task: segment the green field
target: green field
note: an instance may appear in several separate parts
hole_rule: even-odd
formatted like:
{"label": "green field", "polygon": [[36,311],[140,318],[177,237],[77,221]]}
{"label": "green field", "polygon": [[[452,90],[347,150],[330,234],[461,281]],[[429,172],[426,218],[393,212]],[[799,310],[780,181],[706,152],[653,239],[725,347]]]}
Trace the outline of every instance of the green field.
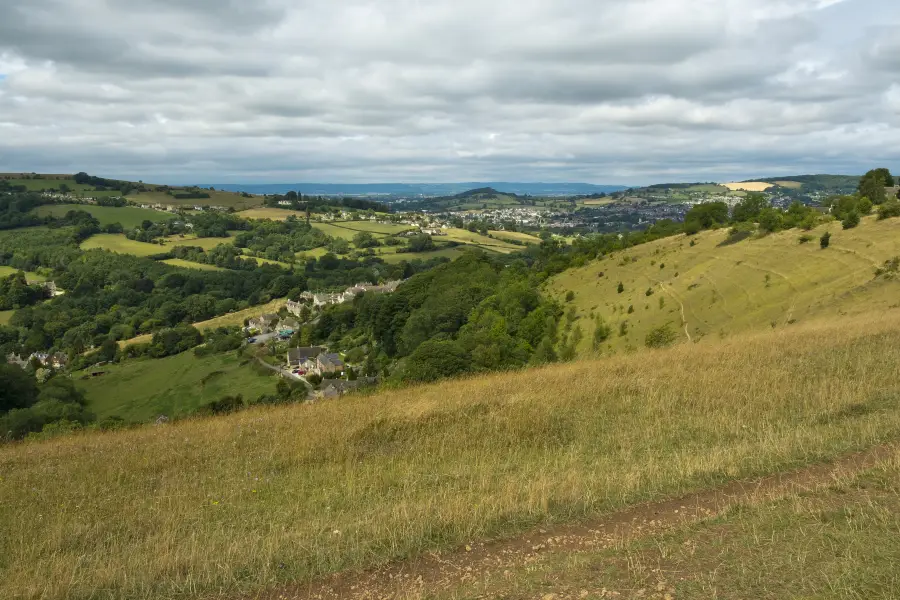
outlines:
{"label": "green field", "polygon": [[81,245],[82,250],[102,249],[124,254],[129,254],[142,257],[165,253],[167,251],[164,246],[136,241],[126,238],[124,234],[95,234],[83,242]]}
{"label": "green field", "polygon": [[293,266],[284,262],[259,257],[247,256],[242,257],[247,260],[252,260],[256,261],[258,265],[275,265],[289,270]]}
{"label": "green field", "polygon": [[[26,280],[29,283],[38,283],[45,282],[47,278],[37,273],[31,272],[25,272]],[[7,266],[0,266],[0,278],[4,278],[17,273],[20,270]]]}
{"label": "green field", "polygon": [[213,265],[189,261],[181,259],[167,259],[160,262],[162,262],[171,266],[197,270],[212,271],[226,271],[226,269]]}
{"label": "green field", "polygon": [[[141,204],[156,204],[171,205],[183,207],[204,206],[221,206],[238,210],[244,210],[258,206],[262,204],[262,198],[257,196],[244,197],[239,193],[233,192],[200,190],[209,194],[211,198],[193,199],[177,199],[167,193],[159,191],[149,191],[129,194],[126,198],[130,201]],[[173,188],[174,192],[185,191]]]}
{"label": "green field", "polygon": [[132,229],[138,227],[146,220],[153,222],[163,222],[175,217],[171,214],[159,211],[143,209],[138,207],[108,207],[92,205],[70,204],[43,205],[35,209],[37,215],[42,217],[46,216],[63,217],[68,211],[75,210],[87,212],[99,220],[101,226],[119,222],[125,229]]}
{"label": "green field", "polygon": [[259,395],[274,392],[275,379],[271,376],[257,374],[249,363],[242,366],[233,352],[199,358],[190,351],[179,355],[158,359],[129,360],[121,364],[102,367],[106,375],[80,380],[83,373],[75,373],[76,385],[85,392],[89,408],[100,418],[118,416],[129,422],[145,422],[163,414],[171,418],[188,415],[201,405],[228,395],[242,394],[248,400],[255,400]]}
{"label": "green field", "polygon": [[464,229],[450,228],[443,231],[448,235],[436,237],[435,241],[455,241],[483,248],[484,249],[506,254],[523,250],[521,246],[514,245],[499,239],[495,239]]}
{"label": "green field", "polygon": [[93,198],[104,197],[116,197],[121,194],[118,190],[110,190],[96,191],[92,185],[75,183],[74,178],[69,175],[60,175],[56,176],[48,176],[42,179],[20,178],[13,177],[8,179],[4,177],[3,180],[12,185],[24,185],[28,191],[41,192],[39,191],[59,192],[62,185],[66,185],[69,189],[69,193],[81,197]]}
{"label": "green field", "polygon": [[541,239],[535,236],[526,233],[518,232],[492,230],[488,232],[495,238],[498,238],[502,240],[511,240],[531,244],[541,244]]}
{"label": "green field", "polygon": [[344,239],[348,241],[352,241],[353,237],[359,233],[359,231],[354,230],[343,227],[336,226],[330,223],[326,223],[312,222],[311,225],[315,228],[332,237],[337,238]]}
{"label": "green field", "polygon": [[379,223],[372,221],[336,221],[329,224],[336,228],[343,228],[353,230],[354,234],[360,232],[368,232],[377,236],[382,235],[386,236],[395,235],[408,231],[415,228],[408,225],[387,223]]}
{"label": "green field", "polygon": [[286,209],[260,206],[262,207],[251,208],[243,210],[237,213],[237,216],[247,219],[268,219],[278,221],[282,221],[291,216],[295,216],[299,219],[305,220],[306,216],[305,212]]}
{"label": "green field", "polygon": [[[575,292],[574,305],[586,336],[580,348],[587,353],[594,328],[593,318],[601,316],[614,332],[603,346],[603,350],[626,350],[643,346],[646,335],[652,329],[668,324],[681,340],[717,338],[752,329],[785,327],[818,316],[837,318],[864,310],[887,310],[897,306],[900,280],[874,277],[874,270],[888,259],[900,255],[900,238],[897,234],[898,220],[877,221],[868,216],[857,229],[842,230],[839,224],[824,225],[809,233],[814,239],[805,245],[798,242],[802,230],[792,230],[726,245],[727,230],[704,232],[691,238],[680,235],[616,253],[584,267],[565,272],[551,279],[546,292],[562,301],[568,290]],[[826,229],[832,231],[831,246],[822,251],[817,240]],[[627,322],[627,335],[618,335],[621,322]],[[624,283],[624,293],[617,293],[618,282]]]}
{"label": "green field", "polygon": [[378,254],[378,257],[388,264],[395,264],[404,261],[410,262],[416,260],[428,260],[436,258],[448,258],[453,261],[464,254],[466,250],[464,246],[449,248],[440,248],[430,252],[406,253],[386,252],[382,254]]}
{"label": "green field", "polygon": [[6,311],[0,311],[0,325],[8,325],[15,311],[13,310]]}
{"label": "green field", "polygon": [[328,253],[328,249],[322,247],[311,250],[298,252],[297,251],[296,256],[298,259],[311,258],[319,258],[323,256]]}
{"label": "green field", "polygon": [[210,250],[222,244],[230,245],[234,243],[234,237],[232,233],[229,233],[229,237],[225,238],[199,238],[193,235],[175,235],[164,238],[167,246],[182,246],[199,247],[206,251]]}

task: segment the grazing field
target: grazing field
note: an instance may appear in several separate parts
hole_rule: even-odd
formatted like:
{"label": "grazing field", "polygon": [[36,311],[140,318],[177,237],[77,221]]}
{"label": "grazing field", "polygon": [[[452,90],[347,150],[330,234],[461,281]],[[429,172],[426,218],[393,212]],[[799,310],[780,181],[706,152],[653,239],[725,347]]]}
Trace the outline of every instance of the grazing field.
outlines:
{"label": "grazing field", "polygon": [[5,311],[0,311],[0,325],[8,325],[15,311],[13,310],[9,310]]}
{"label": "grazing field", "polygon": [[[879,221],[867,216],[857,228],[842,231],[839,223],[822,226],[808,233],[813,239],[804,245],[798,242],[804,231],[792,230],[726,245],[727,230],[704,232],[694,237],[676,236],[616,253],[577,269],[567,271],[551,279],[545,291],[563,302],[568,291],[575,292],[574,306],[585,337],[580,351],[590,352],[595,317],[601,317],[612,329],[611,337],[600,346],[602,352],[629,350],[642,347],[649,331],[668,324],[681,341],[705,341],[759,328],[784,328],[820,315],[837,319],[862,311],[889,310],[898,306],[900,279],[875,276],[875,269],[900,253],[900,221],[893,219]],[[832,235],[830,247],[822,251],[817,240],[827,229]],[[620,281],[625,288],[621,294],[616,290]]]}
{"label": "grazing field", "polygon": [[[897,439],[900,434],[900,380],[892,376],[900,359],[900,311],[892,311],[813,323],[703,344],[494,375],[308,405],[253,409],[233,415],[116,432],[82,434],[0,448],[0,556],[4,556],[0,597],[54,600],[91,597],[160,599],[252,596],[279,584],[308,582],[338,571],[369,568],[390,561],[614,512],[641,502],[673,498],[732,480],[786,470]],[[177,367],[165,378],[125,380],[100,406],[135,405],[127,398],[179,380]],[[768,579],[770,563],[726,563],[711,545],[702,571]],[[742,526],[731,539],[770,545],[784,558],[780,542]],[[876,530],[854,534],[866,521],[839,530],[856,541],[875,540]],[[837,561],[847,545],[839,541],[824,546]],[[801,530],[784,529],[806,553]],[[672,548],[676,558],[690,556],[689,548],[671,544]],[[752,590],[738,588],[727,593],[753,597]],[[837,512],[836,523],[856,515]],[[798,557],[784,565],[796,570]]]}
{"label": "grazing field", "polygon": [[153,222],[163,222],[175,217],[165,212],[134,207],[108,207],[92,205],[70,204],[43,205],[35,209],[36,214],[41,217],[48,216],[61,217],[71,210],[77,210],[87,212],[96,218],[102,226],[114,223],[120,223],[125,229],[132,229],[138,227],[146,220]]}
{"label": "grazing field", "polygon": [[199,238],[193,235],[175,235],[164,238],[167,246],[182,246],[199,247],[206,251],[210,250],[222,244],[230,245],[234,243],[234,239],[233,234],[229,233],[229,237],[225,238]]}
{"label": "grazing field", "polygon": [[293,266],[287,263],[275,260],[267,259],[259,257],[248,256],[244,256],[243,259],[256,261],[259,266],[266,265],[275,265],[289,270]]}
{"label": "grazing field", "polygon": [[735,182],[733,183],[726,183],[722,185],[732,191],[761,192],[765,191],[774,186],[774,184],[766,182]]}
{"label": "grazing field", "polygon": [[305,220],[305,212],[286,209],[267,207],[256,207],[238,212],[237,216],[247,219],[267,219],[279,221],[285,220],[290,216],[295,216],[299,219]]}
{"label": "grazing field", "polygon": [[459,247],[441,248],[429,252],[407,253],[386,252],[377,256],[386,263],[395,264],[404,261],[411,262],[415,260],[428,260],[436,258],[446,258],[453,260],[463,255],[466,251],[464,246]]}
{"label": "grazing field", "polygon": [[[47,278],[35,272],[25,272],[26,281],[29,283],[38,283],[45,282]],[[0,278],[4,278],[19,272],[19,269],[7,266],[0,266]]]}
{"label": "grazing field", "polygon": [[449,228],[443,231],[448,235],[435,238],[436,241],[455,241],[483,248],[484,249],[506,254],[511,252],[522,251],[522,247],[500,240],[492,238],[464,229],[453,228]]}
{"label": "grazing field", "polygon": [[610,198],[600,198],[598,199],[588,199],[580,200],[579,204],[586,206],[602,206],[615,203],[617,200]]}
{"label": "grazing field", "polygon": [[781,180],[779,181],[774,181],[775,185],[786,188],[791,189],[800,189],[804,186],[801,182],[793,181]]}
{"label": "grazing field", "polygon": [[[286,299],[282,298],[271,301],[266,304],[252,307],[224,315],[202,322],[193,323],[193,326],[202,332],[208,330],[220,327],[243,326],[245,320],[266,313],[272,313],[277,312],[286,304]],[[121,347],[125,347],[129,345],[141,343],[149,343],[152,339],[152,335],[148,334],[118,342]]]}
{"label": "grazing field", "polygon": [[124,234],[96,234],[81,243],[81,249],[85,250],[98,249],[102,249],[124,254],[129,254],[142,257],[165,253],[167,251],[165,247],[160,245],[147,243],[128,239]]}
{"label": "grazing field", "polygon": [[311,250],[303,251],[295,253],[298,259],[311,258],[319,258],[323,256],[328,253],[328,249],[322,247]]}
{"label": "grazing field", "polygon": [[81,197],[88,198],[115,197],[120,196],[119,190],[95,190],[93,185],[76,183],[72,175],[48,175],[40,179],[36,179],[16,177],[6,178],[7,174],[0,174],[0,178],[11,185],[18,186],[23,185],[29,191],[39,192],[43,191],[54,192],[61,192],[63,184],[69,189],[69,193]]}
{"label": "grazing field", "polygon": [[[184,207],[203,206],[220,206],[237,210],[246,210],[261,205],[264,200],[258,196],[243,197],[240,193],[235,192],[200,190],[204,193],[208,193],[211,198],[177,199],[163,191],[151,191],[129,194],[126,198],[130,201],[142,204],[160,204]],[[187,191],[175,189],[175,193]]]}
{"label": "grazing field", "polygon": [[352,241],[353,237],[359,233],[359,231],[346,228],[329,223],[312,222],[311,225],[315,228],[332,237]]}
{"label": "grazing field", "polygon": [[160,262],[162,262],[171,266],[197,270],[214,271],[226,271],[226,269],[213,265],[203,263],[199,263],[181,259],[167,259]]}
{"label": "grazing field", "polygon": [[503,240],[509,240],[527,243],[528,244],[541,244],[541,239],[535,236],[526,233],[494,230],[489,231],[489,233],[496,238]]}
{"label": "grazing field", "polygon": [[241,394],[250,402],[260,395],[273,393],[276,380],[270,375],[259,375],[249,363],[245,365],[233,352],[197,358],[191,351],[160,359],[144,359],[127,361],[119,365],[108,365],[102,368],[106,374],[85,380],[79,378],[82,373],[74,373],[77,387],[85,393],[89,408],[100,418],[117,416],[130,423],[143,423],[162,415],[172,418],[192,414],[202,404],[219,399],[223,396]]}
{"label": "grazing field", "polygon": [[395,235],[408,231],[415,228],[408,225],[387,223],[379,223],[371,221],[341,221],[329,223],[335,227],[349,229],[356,233],[361,232],[369,232],[377,236],[382,235],[386,236]]}

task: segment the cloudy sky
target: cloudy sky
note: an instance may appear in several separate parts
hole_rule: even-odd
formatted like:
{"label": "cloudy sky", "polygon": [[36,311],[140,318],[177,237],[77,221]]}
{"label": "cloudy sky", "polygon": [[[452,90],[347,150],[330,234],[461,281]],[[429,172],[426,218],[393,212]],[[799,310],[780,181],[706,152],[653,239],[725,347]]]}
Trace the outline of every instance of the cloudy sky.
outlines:
{"label": "cloudy sky", "polygon": [[632,184],[666,181],[728,180],[794,173],[859,173],[874,165],[900,170],[900,1],[887,0],[0,0],[0,171],[76,172],[172,183],[278,182],[565,181]]}

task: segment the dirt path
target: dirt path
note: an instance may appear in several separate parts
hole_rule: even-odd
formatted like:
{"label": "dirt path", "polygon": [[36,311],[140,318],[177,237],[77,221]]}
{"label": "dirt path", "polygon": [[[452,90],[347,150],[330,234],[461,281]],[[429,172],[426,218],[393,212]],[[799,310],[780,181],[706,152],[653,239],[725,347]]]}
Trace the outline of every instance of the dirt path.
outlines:
{"label": "dirt path", "polygon": [[898,444],[886,444],[827,463],[816,464],[802,469],[750,480],[745,480],[671,500],[641,504],[583,524],[542,528],[517,537],[499,541],[472,544],[444,554],[431,554],[363,573],[344,573],[310,584],[274,588],[245,598],[254,600],[417,599],[428,597],[430,592],[488,580],[502,588],[504,570],[524,567],[549,553],[569,553],[615,547],[623,541],[658,533],[679,525],[714,516],[734,505],[754,503],[828,484],[837,476],[851,474],[869,468],[897,451]]}
{"label": "dirt path", "polygon": [[674,299],[678,303],[680,307],[681,317],[685,335],[686,335],[689,342],[692,343],[693,341],[688,329],[688,323],[686,319],[685,310],[683,302],[671,291],[661,282],[658,283],[663,292],[667,294]]}

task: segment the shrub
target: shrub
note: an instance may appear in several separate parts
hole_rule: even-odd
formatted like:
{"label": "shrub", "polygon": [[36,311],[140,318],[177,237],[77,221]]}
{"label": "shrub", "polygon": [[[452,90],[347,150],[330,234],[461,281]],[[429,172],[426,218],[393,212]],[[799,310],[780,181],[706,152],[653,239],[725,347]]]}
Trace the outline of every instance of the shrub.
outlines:
{"label": "shrub", "polygon": [[662,348],[671,345],[676,340],[677,335],[671,328],[670,324],[667,324],[660,327],[656,328],[649,332],[645,338],[645,345],[649,348]]}
{"label": "shrub", "polygon": [[617,288],[617,292],[620,294],[624,292],[624,286],[622,282],[619,282]]}
{"label": "shrub", "polygon": [[821,236],[820,241],[820,245],[822,249],[825,249],[829,247],[830,243],[831,234],[828,232],[826,232]]}
{"label": "shrub", "polygon": [[652,296],[654,292],[652,288],[653,287],[651,287],[646,290],[645,294],[647,297]]}
{"label": "shrub", "polygon": [[602,317],[598,317],[597,320],[593,336],[592,345],[593,350],[597,351],[603,342],[605,342],[610,336],[612,332],[611,328],[605,323]]}
{"label": "shrub", "polygon": [[812,235],[806,234],[804,234],[799,237],[799,243],[801,244],[805,244],[810,242],[814,239]]}
{"label": "shrub", "polygon": [[570,302],[574,300],[575,299],[575,295],[574,291],[569,290],[566,294],[565,297],[566,302]]}
{"label": "shrub", "polygon": [[878,213],[878,219],[881,220],[896,217],[900,217],[900,200],[891,200],[879,206]]}
{"label": "shrub", "polygon": [[855,210],[848,213],[842,222],[843,229],[845,230],[854,228],[858,226],[860,222],[860,217],[859,213]]}
{"label": "shrub", "polygon": [[233,412],[244,407],[243,395],[239,394],[234,396],[225,396],[215,401],[210,402],[201,407],[201,411],[216,414],[225,414]]}

